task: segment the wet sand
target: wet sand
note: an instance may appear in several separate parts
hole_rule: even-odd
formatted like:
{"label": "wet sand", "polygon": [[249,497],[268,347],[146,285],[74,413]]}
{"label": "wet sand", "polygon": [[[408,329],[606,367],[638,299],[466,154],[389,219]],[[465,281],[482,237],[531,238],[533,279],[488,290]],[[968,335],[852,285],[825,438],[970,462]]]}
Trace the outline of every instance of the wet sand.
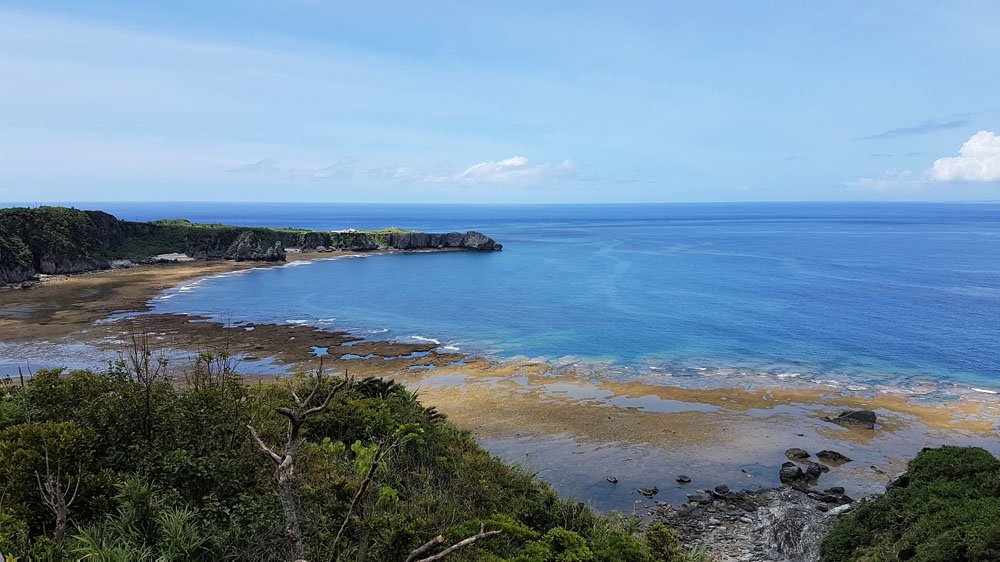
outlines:
{"label": "wet sand", "polygon": [[[46,279],[30,289],[0,290],[0,362],[14,363],[34,348],[43,348],[48,358],[77,362],[71,366],[102,368],[125,344],[130,329],[153,333],[155,346],[181,361],[171,361],[179,371],[186,367],[184,359],[196,352],[226,350],[243,359],[243,372],[263,379],[315,368],[324,352],[325,369],[361,376],[388,376],[417,391],[424,404],[435,406],[459,426],[471,430],[488,449],[552,482],[564,493],[589,500],[599,507],[629,510],[650,502],[635,494],[635,487],[658,486],[662,491],[656,500],[683,501],[684,493],[725,482],[734,489],[777,485],[777,471],[788,447],[801,447],[812,453],[833,448],[855,460],[821,476],[821,487],[842,485],[855,497],[876,492],[922,447],[943,444],[976,444],[999,454],[1000,401],[995,395],[944,404],[924,404],[910,397],[882,392],[854,392],[822,387],[696,388],[645,380],[610,380],[537,362],[500,363],[443,351],[434,343],[417,344],[362,340],[345,332],[326,331],[299,325],[228,325],[193,316],[149,314],[98,323],[112,314],[147,311],[147,301],[164,289],[200,276],[268,265],[259,263],[185,262]],[[846,409],[874,409],[880,418],[878,429],[848,429],[820,420]],[[336,254],[289,254],[289,259],[327,258]],[[687,474],[694,482],[681,486],[673,482],[676,474]],[[614,476],[620,483],[610,485],[605,477]]]}

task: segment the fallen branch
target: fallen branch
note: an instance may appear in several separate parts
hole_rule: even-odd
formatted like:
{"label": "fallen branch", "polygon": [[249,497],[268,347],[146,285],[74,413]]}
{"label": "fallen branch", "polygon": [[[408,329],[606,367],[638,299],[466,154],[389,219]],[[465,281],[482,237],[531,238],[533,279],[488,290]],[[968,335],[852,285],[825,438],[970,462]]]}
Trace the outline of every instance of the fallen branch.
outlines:
{"label": "fallen branch", "polygon": [[424,558],[419,559],[415,558],[422,555],[435,546],[443,542],[443,538],[439,536],[433,539],[410,553],[405,562],[435,562],[443,559],[449,556],[458,550],[474,543],[479,540],[501,534],[502,530],[485,531],[483,526],[481,526],[480,532],[456,543],[437,554]]}

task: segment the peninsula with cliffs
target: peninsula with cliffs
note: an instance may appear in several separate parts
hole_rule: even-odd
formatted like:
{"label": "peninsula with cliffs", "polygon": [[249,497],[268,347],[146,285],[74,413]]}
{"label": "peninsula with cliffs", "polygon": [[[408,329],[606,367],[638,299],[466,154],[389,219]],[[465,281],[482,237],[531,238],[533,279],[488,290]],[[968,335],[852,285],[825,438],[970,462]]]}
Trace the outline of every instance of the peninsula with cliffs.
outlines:
{"label": "peninsula with cliffs", "polygon": [[198,224],[182,219],[139,222],[121,220],[103,211],[44,206],[35,208],[0,208],[0,284],[26,282],[41,274],[69,274],[108,269],[112,266],[166,260],[163,256],[182,255],[193,259],[274,262],[286,261],[287,251],[320,253],[333,251],[362,252],[379,251],[452,250],[499,251],[503,245],[478,232],[434,234],[390,228],[372,231],[348,230],[323,232],[287,228],[239,227],[215,224]]}

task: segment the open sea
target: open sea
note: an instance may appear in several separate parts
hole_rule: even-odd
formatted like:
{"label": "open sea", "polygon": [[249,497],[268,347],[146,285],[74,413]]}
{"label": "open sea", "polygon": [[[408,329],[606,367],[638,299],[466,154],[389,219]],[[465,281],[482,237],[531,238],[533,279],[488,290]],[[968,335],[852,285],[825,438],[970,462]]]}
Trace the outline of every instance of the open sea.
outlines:
{"label": "open sea", "polygon": [[99,208],[129,220],[185,218],[198,222],[319,229],[399,227],[434,232],[478,230],[505,244],[503,252],[399,254],[327,260],[207,278],[167,292],[155,300],[154,312],[202,314],[233,321],[305,323],[405,341],[432,339],[464,352],[503,358],[538,358],[617,376],[667,380],[674,384],[758,384],[816,382],[858,390],[892,388],[931,393],[978,393],[985,398],[1000,388],[1000,203],[846,203],[478,206],[455,205],[76,203],[78,208]]}

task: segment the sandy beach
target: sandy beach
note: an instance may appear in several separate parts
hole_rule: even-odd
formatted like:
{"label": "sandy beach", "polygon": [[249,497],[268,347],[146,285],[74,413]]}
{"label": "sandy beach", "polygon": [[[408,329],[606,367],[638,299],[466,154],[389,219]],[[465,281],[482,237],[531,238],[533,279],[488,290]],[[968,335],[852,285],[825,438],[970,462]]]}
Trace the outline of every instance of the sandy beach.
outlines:
{"label": "sandy beach", "polygon": [[[153,334],[156,346],[173,357],[225,349],[243,360],[243,373],[264,379],[315,368],[324,352],[325,369],[359,376],[385,376],[399,381],[417,391],[421,400],[471,432],[491,451],[538,474],[569,495],[586,498],[599,507],[628,510],[650,502],[635,493],[635,487],[656,485],[662,490],[656,501],[683,501],[684,493],[724,482],[736,489],[778,485],[777,470],[790,446],[813,452],[831,448],[854,459],[822,476],[822,485],[842,485],[857,497],[879,491],[921,447],[945,443],[978,445],[999,453],[997,442],[1000,405],[994,395],[942,405],[923,403],[913,397],[883,392],[856,392],[822,387],[696,388],[646,381],[614,380],[534,361],[500,362],[446,352],[431,342],[417,344],[362,340],[350,334],[291,324],[226,325],[193,316],[146,314],[148,301],[163,290],[198,277],[269,265],[245,262],[195,261],[45,278],[29,289],[0,290],[0,360],[12,365],[42,347],[58,362],[60,345],[72,351],[77,361],[99,368],[117,355],[131,326]],[[820,419],[850,409],[873,409],[880,417],[877,429],[845,428]],[[336,255],[289,254],[289,260],[328,258]],[[673,481],[678,473],[692,477],[693,483],[680,486]],[[187,363],[171,359],[177,370]],[[620,484],[609,484],[606,477],[613,476]],[[103,321],[114,314],[119,321]]]}

